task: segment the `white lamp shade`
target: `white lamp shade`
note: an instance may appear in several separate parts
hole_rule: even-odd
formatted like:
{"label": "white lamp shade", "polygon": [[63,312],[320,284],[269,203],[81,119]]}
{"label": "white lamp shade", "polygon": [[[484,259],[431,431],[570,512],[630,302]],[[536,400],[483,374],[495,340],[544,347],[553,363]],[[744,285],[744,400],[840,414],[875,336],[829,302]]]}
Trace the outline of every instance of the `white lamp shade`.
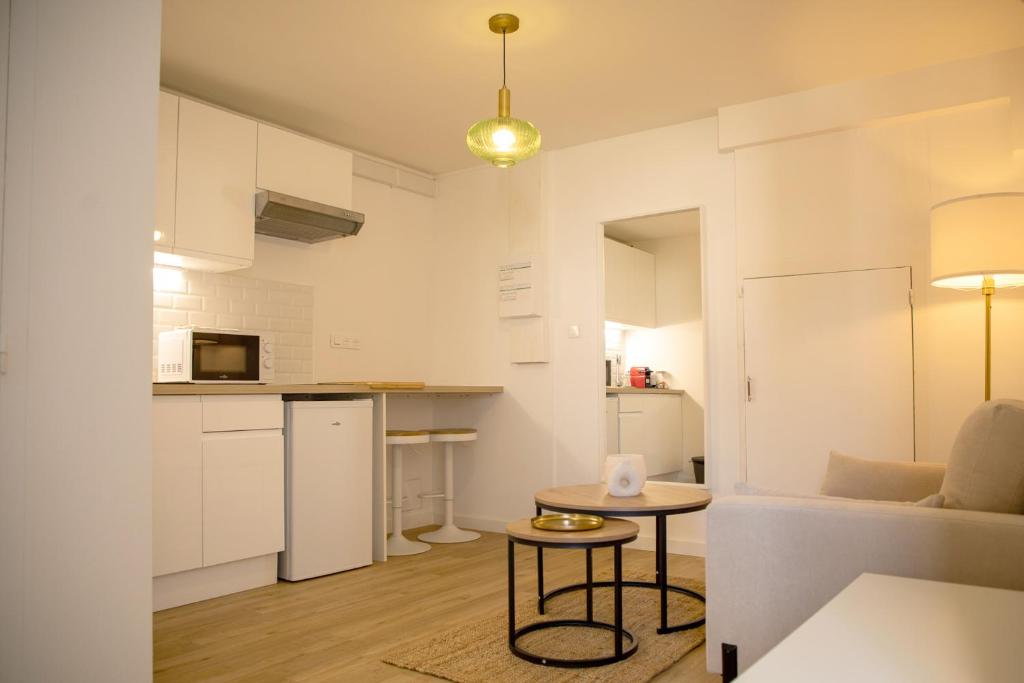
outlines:
{"label": "white lamp shade", "polygon": [[931,210],[931,284],[935,286],[962,289],[981,289],[985,280],[990,280],[995,287],[1011,287],[1024,285],[1024,193],[994,193],[959,198],[938,204]]}

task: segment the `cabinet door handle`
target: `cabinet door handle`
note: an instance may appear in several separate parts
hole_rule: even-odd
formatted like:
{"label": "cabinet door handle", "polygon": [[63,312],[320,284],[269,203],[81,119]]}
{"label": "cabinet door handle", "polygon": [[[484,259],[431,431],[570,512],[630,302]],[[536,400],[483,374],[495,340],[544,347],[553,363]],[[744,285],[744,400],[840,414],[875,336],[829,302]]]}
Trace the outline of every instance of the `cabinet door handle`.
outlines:
{"label": "cabinet door handle", "polygon": [[331,423],[332,426],[340,426],[341,423],[338,421],[336,421]]}

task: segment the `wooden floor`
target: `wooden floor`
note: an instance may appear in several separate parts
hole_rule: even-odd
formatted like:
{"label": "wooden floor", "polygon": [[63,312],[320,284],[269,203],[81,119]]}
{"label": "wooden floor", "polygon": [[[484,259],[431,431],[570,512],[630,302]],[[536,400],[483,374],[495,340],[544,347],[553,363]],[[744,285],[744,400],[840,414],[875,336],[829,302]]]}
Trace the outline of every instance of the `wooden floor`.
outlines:
{"label": "wooden floor", "polygon": [[[380,656],[397,645],[506,609],[506,542],[503,534],[486,534],[477,542],[450,545],[435,544],[432,550],[422,555],[395,558],[373,566],[298,583],[284,583],[154,613],[154,677],[156,681],[342,681],[377,682],[434,681],[438,679],[381,663]],[[582,551],[564,550],[545,553],[545,572],[548,587],[579,580]],[[654,680],[659,681],[720,681],[720,677],[706,673],[703,645]],[[670,576],[704,579],[703,558],[669,555]],[[532,551],[517,549],[517,572],[522,590],[533,590],[535,570]],[[623,567],[653,572],[653,552],[625,549]],[[595,570],[603,569],[607,553],[595,554]]]}

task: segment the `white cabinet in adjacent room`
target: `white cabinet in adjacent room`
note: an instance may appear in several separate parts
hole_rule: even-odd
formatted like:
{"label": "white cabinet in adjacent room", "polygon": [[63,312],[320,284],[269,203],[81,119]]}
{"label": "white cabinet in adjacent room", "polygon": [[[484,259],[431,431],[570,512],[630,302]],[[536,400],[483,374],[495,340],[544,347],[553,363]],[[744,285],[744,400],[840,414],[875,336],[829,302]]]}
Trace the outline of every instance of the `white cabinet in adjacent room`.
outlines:
{"label": "white cabinet in adjacent room", "polygon": [[283,437],[280,429],[206,433],[202,440],[203,482],[203,565],[208,566],[281,551],[284,547],[284,472]]}
{"label": "white cabinet in adjacent room", "polygon": [[625,454],[641,454],[645,456],[648,475],[655,476],[678,472],[684,468],[683,446],[682,397],[678,394],[619,394],[618,432],[619,452]]}
{"label": "white cabinet in adjacent room", "polygon": [[656,311],[655,260],[654,255],[605,237],[605,319],[613,322],[641,327],[656,327]]}
{"label": "white cabinet in adjacent room", "polygon": [[203,464],[200,396],[165,396],[153,398],[153,575],[158,576],[203,567],[203,512],[202,489]]}
{"label": "white cabinet in adjacent room", "polygon": [[353,156],[351,152],[332,145],[268,125],[260,123],[258,127],[257,187],[336,207],[350,208],[352,199],[352,176]]}

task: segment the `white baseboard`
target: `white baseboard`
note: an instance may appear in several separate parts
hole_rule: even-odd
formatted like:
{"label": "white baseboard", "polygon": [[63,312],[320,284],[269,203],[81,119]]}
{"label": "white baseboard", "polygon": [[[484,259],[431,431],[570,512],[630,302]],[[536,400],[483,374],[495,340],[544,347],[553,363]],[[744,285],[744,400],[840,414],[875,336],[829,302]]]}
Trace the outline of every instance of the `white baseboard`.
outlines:
{"label": "white baseboard", "polygon": [[[481,531],[504,533],[508,521],[493,518],[469,516],[456,516],[456,524],[461,527]],[[702,541],[668,538],[668,552],[672,554],[706,557],[706,543]],[[637,540],[626,546],[630,548],[653,551],[655,547],[655,538],[651,536],[639,536]]]}
{"label": "white baseboard", "polygon": [[276,583],[278,578],[278,557],[276,553],[157,577],[153,578],[153,612]]}

